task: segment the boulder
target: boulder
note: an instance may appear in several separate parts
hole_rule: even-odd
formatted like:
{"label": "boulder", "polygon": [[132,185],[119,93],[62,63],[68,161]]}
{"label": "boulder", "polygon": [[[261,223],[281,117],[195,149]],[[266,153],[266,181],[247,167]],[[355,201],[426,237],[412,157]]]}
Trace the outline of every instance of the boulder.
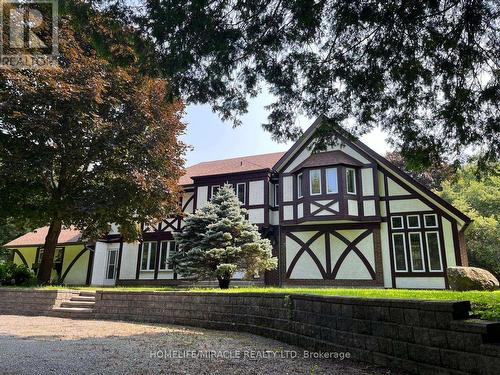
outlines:
{"label": "boulder", "polygon": [[453,290],[461,291],[474,290],[488,290],[490,291],[499,289],[499,282],[493,274],[486,270],[475,267],[449,267],[447,270],[447,274],[450,287]]}

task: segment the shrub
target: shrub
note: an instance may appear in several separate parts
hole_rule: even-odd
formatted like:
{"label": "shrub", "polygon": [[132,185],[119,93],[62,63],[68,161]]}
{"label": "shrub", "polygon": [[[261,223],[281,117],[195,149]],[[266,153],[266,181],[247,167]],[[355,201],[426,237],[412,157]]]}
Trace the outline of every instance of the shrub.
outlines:
{"label": "shrub", "polygon": [[36,284],[36,278],[33,272],[29,268],[24,265],[19,265],[12,263],[7,263],[3,264],[0,264],[0,284],[3,285],[31,286]]}

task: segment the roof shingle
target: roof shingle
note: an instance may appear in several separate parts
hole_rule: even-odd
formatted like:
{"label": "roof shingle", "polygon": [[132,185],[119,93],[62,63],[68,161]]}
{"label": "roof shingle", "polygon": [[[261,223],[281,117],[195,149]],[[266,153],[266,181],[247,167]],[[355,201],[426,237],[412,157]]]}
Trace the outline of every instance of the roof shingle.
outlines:
{"label": "roof shingle", "polygon": [[266,154],[249,156],[220,160],[204,162],[196,164],[186,169],[186,174],[179,179],[179,185],[188,185],[193,184],[193,177],[209,176],[214,175],[222,175],[243,172],[247,172],[267,169],[271,169],[284,154],[284,152],[278,152]]}
{"label": "roof shingle", "polygon": [[[31,232],[25,234],[11,241],[4,245],[4,247],[31,246],[42,246],[45,242],[45,238],[48,232],[49,226],[38,228]],[[82,240],[80,231],[73,228],[68,228],[66,229],[62,229],[58,240],[58,244],[73,243],[78,243]]]}

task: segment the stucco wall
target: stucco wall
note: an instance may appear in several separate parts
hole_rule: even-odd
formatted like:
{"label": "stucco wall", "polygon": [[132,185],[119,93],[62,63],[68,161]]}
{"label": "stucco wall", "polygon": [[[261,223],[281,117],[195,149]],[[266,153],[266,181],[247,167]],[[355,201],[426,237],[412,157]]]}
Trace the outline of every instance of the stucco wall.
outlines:
{"label": "stucco wall", "polygon": [[[87,274],[90,251],[88,250],[78,258],[78,259],[71,267],[64,280],[64,283],[70,285],[81,285],[86,283]],[[64,246],[64,253],[61,275],[62,277],[75,258],[83,249],[83,244]],[[17,249],[24,257],[29,268],[31,269],[36,260],[37,247],[23,247]],[[24,264],[19,255],[15,253],[13,260],[15,264]],[[57,272],[52,269],[51,279],[55,280],[57,277]]]}

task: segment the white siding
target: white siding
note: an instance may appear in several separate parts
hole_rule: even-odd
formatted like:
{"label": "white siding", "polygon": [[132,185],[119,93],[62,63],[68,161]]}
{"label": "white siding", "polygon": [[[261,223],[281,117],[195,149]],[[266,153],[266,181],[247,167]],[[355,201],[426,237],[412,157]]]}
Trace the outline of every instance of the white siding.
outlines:
{"label": "white siding", "polygon": [[264,181],[260,180],[262,181],[251,181],[249,184],[249,205],[260,205],[264,204]]}
{"label": "white siding", "polygon": [[396,288],[422,289],[445,289],[445,282],[443,277],[397,277],[396,280]]}
{"label": "white siding", "polygon": [[249,209],[248,212],[248,217],[250,222],[254,224],[263,224],[264,222],[264,209],[262,208],[258,209]]}
{"label": "white siding", "polygon": [[122,254],[122,259],[120,271],[120,279],[135,279],[136,273],[137,262],[138,252],[138,248],[139,244],[137,242],[133,243],[123,243]]}
{"label": "white siding", "polygon": [[375,205],[375,201],[373,200],[366,200],[368,201],[364,201],[363,204],[364,216],[375,216],[376,214]]}
{"label": "white siding", "polygon": [[449,267],[456,266],[456,261],[454,247],[453,235],[452,230],[452,226],[449,220],[442,218],[444,239],[445,244],[444,245],[445,249],[447,266]]}
{"label": "white siding", "polygon": [[196,200],[197,198],[197,209],[201,208],[207,203],[208,199],[208,187],[206,186],[201,186],[197,188],[197,195]]}
{"label": "white siding", "polygon": [[357,216],[358,214],[358,202],[355,200],[348,200],[348,214],[350,215]]}
{"label": "white siding", "polygon": [[409,192],[398,184],[393,180],[390,178],[388,178],[388,191],[390,196],[410,195],[410,192]]}
{"label": "white siding", "polygon": [[283,202],[289,202],[293,200],[293,176],[284,176],[283,179],[282,187],[281,187],[283,194]]}
{"label": "white siding", "polygon": [[362,192],[363,196],[373,196],[374,194],[373,173],[373,169],[371,168],[363,168],[362,170],[361,168],[362,188]]}
{"label": "white siding", "polygon": [[403,199],[399,200],[389,201],[390,212],[391,214],[395,213],[399,213],[417,211],[431,210],[431,208],[418,199]]}
{"label": "white siding", "polygon": [[286,205],[288,206],[283,206],[283,219],[286,220],[292,220],[294,219],[293,210],[293,205]]}

